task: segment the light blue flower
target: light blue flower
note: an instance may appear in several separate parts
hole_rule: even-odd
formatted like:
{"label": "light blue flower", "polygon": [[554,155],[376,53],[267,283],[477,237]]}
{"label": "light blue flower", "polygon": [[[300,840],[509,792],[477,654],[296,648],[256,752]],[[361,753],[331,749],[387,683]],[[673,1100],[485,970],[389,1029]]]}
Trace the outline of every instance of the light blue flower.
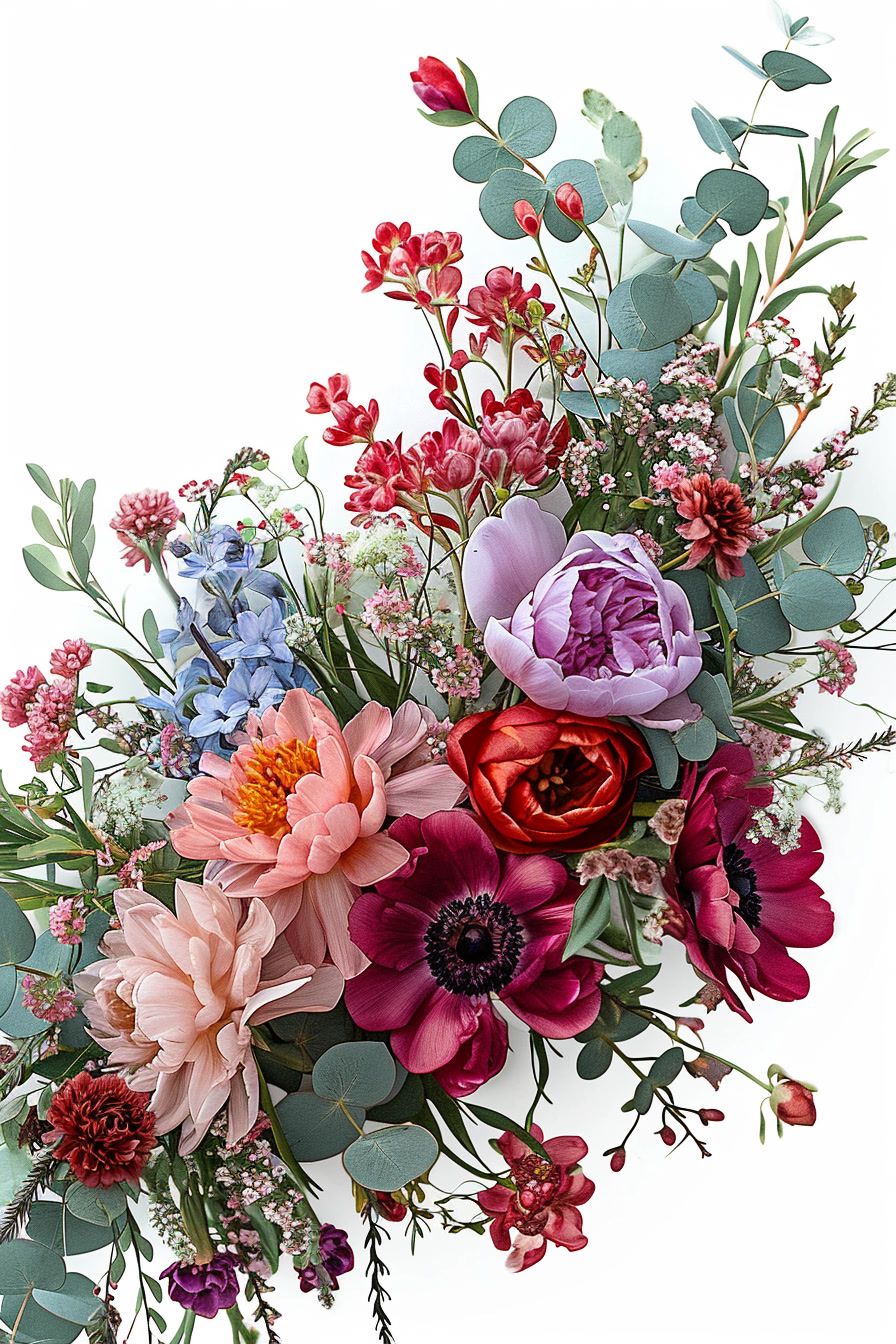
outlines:
{"label": "light blue flower", "polygon": [[243,725],[250,711],[261,713],[269,707],[280,703],[286,693],[286,689],[271,666],[262,666],[250,673],[245,663],[239,663],[230,674],[225,687],[199,692],[193,702],[198,715],[190,721],[191,735],[200,739],[214,736],[227,737]]}
{"label": "light blue flower", "polygon": [[236,618],[236,638],[217,646],[216,651],[221,658],[239,660],[262,660],[292,666],[293,656],[285,641],[284,608],[280,602],[274,600],[260,614],[250,610],[239,611]]}

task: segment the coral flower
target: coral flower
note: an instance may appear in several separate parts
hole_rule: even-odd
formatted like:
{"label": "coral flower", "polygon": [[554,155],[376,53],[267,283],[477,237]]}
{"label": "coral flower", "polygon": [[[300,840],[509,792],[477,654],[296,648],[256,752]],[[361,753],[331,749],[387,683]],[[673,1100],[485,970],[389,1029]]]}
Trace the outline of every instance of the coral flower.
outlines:
{"label": "coral flower", "polygon": [[[513,1134],[506,1132],[496,1141],[509,1166],[513,1188],[498,1184],[478,1194],[479,1206],[492,1217],[489,1229],[494,1245],[501,1250],[510,1250],[506,1266],[515,1271],[529,1268],[544,1257],[548,1240],[571,1251],[582,1249],[586,1244],[579,1207],[593,1196],[595,1184],[578,1170],[578,1164],[588,1151],[583,1139],[573,1136],[559,1137],[545,1141],[540,1126],[532,1124],[532,1136],[542,1144],[550,1160],[546,1161]],[[516,1236],[511,1250],[511,1233]]]}
{"label": "coral flower", "polygon": [[109,522],[124,547],[123,558],[129,567],[142,563],[147,571],[152,567],[147,550],[160,552],[165,540],[182,516],[180,508],[167,492],[151,489],[146,489],[123,497],[119,500],[119,511]]}
{"label": "coral flower", "polygon": [[822,863],[819,836],[807,820],[802,820],[798,848],[784,854],[771,838],[748,836],[755,811],[770,804],[772,789],[749,787],[754,765],[747,747],[731,745],[716,752],[699,778],[694,768],[685,777],[683,792],[688,804],[684,826],[667,870],[667,931],[684,943],[691,961],[700,974],[717,985],[727,1003],[749,1021],[750,1017],[728,980],[729,970],[740,980],[751,997],[753,989],[776,1000],[789,1001],[804,998],[809,988],[808,972],[787,952],[789,947],[816,947],[827,941],[833,933],[833,912],[812,878]]}
{"label": "coral flower", "polygon": [[740,486],[721,478],[714,479],[704,472],[676,484],[671,491],[678,515],[687,520],[675,530],[691,544],[685,569],[693,568],[708,558],[712,559],[719,577],[725,579],[743,576],[744,570],[741,558],[751,545],[754,522],[751,510],[744,502]]}
{"label": "coral flower", "polygon": [[251,1027],[294,1011],[329,1011],[340,999],[343,979],[334,966],[298,965],[282,944],[272,953],[276,937],[275,922],[262,901],[251,901],[244,911],[211,882],[201,886],[177,882],[174,912],[143,890],[118,891],[114,902],[122,927],[107,934],[102,949],[106,956],[76,978],[77,988],[88,997],[84,1009],[94,1039],[108,1052],[111,1065],[126,1072],[134,1090],[153,1093],[151,1105],[160,1134],[181,1126],[181,1153],[193,1151],[222,1107],[228,1107],[230,1145],[247,1135],[259,1112],[259,1083],[252,1052]]}
{"label": "coral flower", "polygon": [[456,809],[420,820],[407,816],[394,823],[389,834],[410,853],[405,867],[356,899],[350,915],[351,935],[374,964],[346,986],[346,1004],[353,1019],[365,1031],[390,1032],[392,1052],[413,1073],[432,1073],[452,1095],[464,1096],[501,1070],[507,1054],[507,1027],[492,1005],[492,994],[536,1032],[550,1038],[568,1038],[592,1024],[600,1007],[601,964],[579,956],[562,960],[578,890],[562,864],[544,856],[500,855],[472,815]]}
{"label": "coral flower", "polygon": [[173,847],[184,857],[214,861],[207,874],[234,897],[263,897],[299,961],[319,966],[328,954],[347,978],[360,973],[367,961],[348,935],[347,915],[360,887],[375,884],[407,861],[406,848],[381,830],[388,815],[422,815],[456,803],[464,787],[446,764],[433,762],[421,750],[430,724],[420,707],[408,702],[396,714],[372,701],[342,729],[323,703],[304,690],[291,690],[277,708],[268,708],[261,717],[249,714],[246,733],[230,761],[206,752],[199,765],[207,773],[189,783],[190,798],[169,819]]}
{"label": "coral flower", "polygon": [[108,1187],[122,1181],[137,1181],[155,1144],[155,1118],[149,1110],[147,1096],[132,1090],[118,1075],[98,1076],[83,1071],[64,1083],[57,1092],[47,1113],[47,1122],[51,1128],[44,1136],[45,1143],[55,1144],[55,1157],[60,1161],[67,1161],[75,1178],[87,1187]]}

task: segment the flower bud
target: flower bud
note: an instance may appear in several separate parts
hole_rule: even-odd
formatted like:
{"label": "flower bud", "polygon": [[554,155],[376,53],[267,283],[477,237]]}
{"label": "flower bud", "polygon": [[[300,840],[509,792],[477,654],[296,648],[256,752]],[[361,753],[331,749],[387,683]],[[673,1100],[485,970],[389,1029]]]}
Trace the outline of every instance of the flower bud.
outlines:
{"label": "flower bud", "polygon": [[455,75],[446,64],[436,57],[420,57],[417,69],[410,74],[415,92],[427,108],[434,112],[450,110],[473,115],[466,92]]}
{"label": "flower bud", "polygon": [[610,1160],[610,1167],[612,1172],[617,1173],[622,1170],[625,1164],[626,1156],[625,1149],[620,1147],[613,1151]]}
{"label": "flower bud", "polygon": [[571,183],[567,182],[560,185],[554,193],[557,206],[563,214],[578,223],[584,223],[584,206],[581,194]]}
{"label": "flower bud", "polygon": [[770,1099],[772,1110],[778,1120],[785,1124],[796,1126],[813,1126],[816,1119],[816,1110],[812,1092],[807,1085],[790,1079],[785,1079],[774,1087]]}
{"label": "flower bud", "polygon": [[709,1108],[703,1108],[698,1112],[701,1122],[706,1125],[712,1122],[720,1122],[724,1120],[724,1113],[717,1109]]}
{"label": "flower bud", "polygon": [[541,220],[531,203],[521,198],[514,205],[513,210],[518,225],[529,237],[535,237],[539,231]]}
{"label": "flower bud", "polygon": [[658,1133],[665,1145],[670,1146],[674,1145],[676,1138],[674,1130],[669,1125],[664,1125]]}

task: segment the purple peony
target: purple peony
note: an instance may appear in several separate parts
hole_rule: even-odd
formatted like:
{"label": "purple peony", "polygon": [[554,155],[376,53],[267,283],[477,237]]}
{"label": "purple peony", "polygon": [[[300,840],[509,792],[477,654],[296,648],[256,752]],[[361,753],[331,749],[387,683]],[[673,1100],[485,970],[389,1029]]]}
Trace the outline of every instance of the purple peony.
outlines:
{"label": "purple peony", "polygon": [[485,649],[497,667],[537,705],[591,717],[626,716],[642,724],[675,730],[701,713],[684,693],[701,669],[700,645],[684,590],[663,578],[634,535],[583,531],[567,540],[563,524],[530,498],[516,497],[506,503],[502,516],[489,518],[476,529],[464,552],[463,584],[471,616],[484,634]]}
{"label": "purple peony", "polygon": [[237,1259],[229,1252],[218,1252],[207,1264],[196,1264],[176,1262],[163,1271],[160,1277],[169,1279],[168,1290],[170,1298],[179,1305],[203,1317],[212,1318],[221,1310],[227,1310],[235,1304],[239,1291],[236,1269]]}
{"label": "purple peony", "polygon": [[[320,1262],[329,1276],[329,1287],[334,1290],[338,1288],[338,1276],[348,1273],[354,1266],[354,1255],[345,1231],[327,1223],[321,1226],[319,1236]],[[299,1271],[300,1288],[302,1292],[316,1291],[322,1284],[317,1268],[314,1264],[310,1264]]]}

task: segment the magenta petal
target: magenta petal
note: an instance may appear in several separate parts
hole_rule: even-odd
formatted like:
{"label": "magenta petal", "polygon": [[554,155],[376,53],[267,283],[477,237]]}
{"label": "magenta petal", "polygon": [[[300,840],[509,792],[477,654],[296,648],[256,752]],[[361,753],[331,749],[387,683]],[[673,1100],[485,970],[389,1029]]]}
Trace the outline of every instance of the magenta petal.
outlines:
{"label": "magenta petal", "polygon": [[345,1003],[352,1018],[364,1031],[389,1031],[405,1026],[413,1017],[432,990],[434,984],[427,964],[422,961],[416,965],[400,971],[374,964],[345,984]]}
{"label": "magenta petal", "polygon": [[391,1046],[396,1056],[410,1072],[423,1074],[432,1072],[449,1062],[461,1046],[477,1029],[477,1015],[468,999],[453,995],[435,986],[430,976],[430,984],[434,986],[434,992],[428,1000],[421,1005],[412,1023],[392,1033]]}
{"label": "magenta petal", "polygon": [[379,964],[399,970],[412,965],[424,956],[424,937],[431,918],[427,913],[409,904],[392,904],[376,893],[363,893],[356,899],[349,914],[349,930],[352,940],[366,955]]}
{"label": "magenta petal", "polygon": [[518,988],[514,982],[499,997],[524,1022],[540,1034],[551,1039],[565,1039],[573,1036],[592,1025],[599,1011],[601,995],[599,981],[602,968],[599,964],[582,957],[573,957],[556,968],[546,968],[532,984]]}
{"label": "magenta petal", "polygon": [[[503,876],[496,895],[518,914],[523,914],[558,898],[569,883],[569,876],[563,864],[546,856],[526,856],[508,855],[505,860]],[[564,908],[561,912],[561,918],[567,918],[567,934],[571,911]]]}
{"label": "magenta petal", "polygon": [[543,575],[559,560],[567,543],[563,523],[553,515],[543,511],[533,498],[515,497],[506,502],[501,516],[486,519],[474,532],[465,549],[463,564],[463,584],[469,611],[478,628],[483,630],[491,617],[502,619],[509,617],[523,598],[532,592]]}
{"label": "magenta petal", "polygon": [[458,1097],[467,1096],[500,1071],[505,1063],[507,1052],[507,1028],[504,1022],[493,1010],[487,1002],[479,1010],[479,1023],[477,1029],[462,1045],[449,1063],[436,1071],[435,1076],[440,1085],[452,1096]]}

